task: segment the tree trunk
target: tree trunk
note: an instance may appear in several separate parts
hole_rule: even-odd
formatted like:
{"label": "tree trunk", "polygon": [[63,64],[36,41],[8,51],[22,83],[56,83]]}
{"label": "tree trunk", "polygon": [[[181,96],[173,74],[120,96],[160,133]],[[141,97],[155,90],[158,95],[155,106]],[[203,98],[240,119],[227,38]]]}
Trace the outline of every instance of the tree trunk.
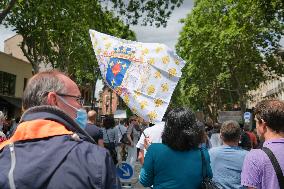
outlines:
{"label": "tree trunk", "polygon": [[233,77],[237,84],[237,88],[236,91],[238,95],[240,103],[241,110],[242,114],[246,111],[246,106],[245,97],[244,97],[245,95],[243,91],[242,87],[239,80],[234,73],[233,71],[232,73],[231,73]]}
{"label": "tree trunk", "polygon": [[[32,52],[32,49],[26,46],[25,39],[23,39],[23,42],[21,44],[21,49],[24,55],[28,60],[31,63],[32,67],[32,73],[33,75],[39,72],[39,68],[40,60],[38,60],[38,55],[34,53],[30,53]],[[26,49],[27,48],[29,49]]]}

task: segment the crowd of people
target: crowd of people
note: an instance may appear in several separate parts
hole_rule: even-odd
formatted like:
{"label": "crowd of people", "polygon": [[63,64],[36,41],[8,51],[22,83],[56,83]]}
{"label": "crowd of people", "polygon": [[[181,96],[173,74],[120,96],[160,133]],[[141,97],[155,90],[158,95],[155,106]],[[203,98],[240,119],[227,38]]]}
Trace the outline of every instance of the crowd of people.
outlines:
{"label": "crowd of people", "polygon": [[23,98],[23,106],[24,112],[20,120],[11,124],[10,129],[2,126],[5,121],[4,113],[0,112],[0,188],[7,189],[24,188],[121,188],[120,182],[116,174],[115,165],[123,161],[128,162],[133,168],[138,160],[142,166],[139,177],[139,181],[143,186],[157,189],[168,188],[197,189],[202,187],[205,181],[211,180],[215,187],[228,189],[237,188],[255,188],[272,189],[283,188],[284,150],[284,102],[277,100],[266,100],[259,102],[255,108],[254,113],[256,127],[253,131],[249,124],[242,124],[232,120],[221,123],[210,124],[197,121],[195,114],[191,109],[183,107],[173,109],[166,114],[163,121],[152,126],[135,114],[128,119],[115,120],[112,115],[105,116],[101,121],[97,119],[97,113],[93,110],[86,111],[82,106],[82,99],[78,86],[68,77],[62,73],[56,71],[40,72],[30,79],[25,90]]}
{"label": "crowd of people", "polygon": [[[140,175],[140,182],[147,187],[153,186],[155,188],[200,188],[202,182],[209,178],[213,179],[214,187],[227,189],[238,188],[274,189],[283,188],[284,151],[282,150],[284,146],[284,102],[279,100],[265,100],[258,103],[254,111],[256,126],[256,134],[250,131],[248,125],[242,125],[237,122],[232,120],[226,121],[220,125],[216,124],[210,129],[205,132],[205,125],[196,120],[192,111],[186,108],[178,108],[173,110],[167,115],[165,127],[161,137],[162,141],[161,144],[154,144],[149,140],[144,140],[148,147],[144,163]],[[205,174],[203,173],[204,167],[206,167]]]}

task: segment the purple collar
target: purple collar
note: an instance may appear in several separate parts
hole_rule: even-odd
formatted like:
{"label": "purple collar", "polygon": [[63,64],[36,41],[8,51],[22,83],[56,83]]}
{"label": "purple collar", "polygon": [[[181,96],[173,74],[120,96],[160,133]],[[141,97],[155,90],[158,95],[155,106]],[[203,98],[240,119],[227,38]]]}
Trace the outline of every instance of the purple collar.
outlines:
{"label": "purple collar", "polygon": [[283,143],[284,145],[284,138],[279,138],[277,139],[271,139],[267,141],[264,142],[263,146],[266,146],[264,147],[271,145],[269,144],[278,143]]}

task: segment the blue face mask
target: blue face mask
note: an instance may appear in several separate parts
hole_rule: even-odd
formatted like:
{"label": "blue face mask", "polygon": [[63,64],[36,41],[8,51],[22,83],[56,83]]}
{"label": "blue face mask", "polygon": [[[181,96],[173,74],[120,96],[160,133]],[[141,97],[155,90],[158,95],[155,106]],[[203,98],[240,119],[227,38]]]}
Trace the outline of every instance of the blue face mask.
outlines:
{"label": "blue face mask", "polygon": [[87,124],[87,114],[86,110],[82,108],[78,109],[66,102],[63,98],[59,96],[62,101],[67,105],[72,108],[76,110],[76,116],[75,121],[82,129],[86,129],[85,128]]}
{"label": "blue face mask", "polygon": [[77,115],[75,119],[76,123],[78,123],[81,128],[84,129],[85,129],[85,128],[87,124],[87,114],[86,110],[81,108],[82,109],[76,109],[76,115]]}

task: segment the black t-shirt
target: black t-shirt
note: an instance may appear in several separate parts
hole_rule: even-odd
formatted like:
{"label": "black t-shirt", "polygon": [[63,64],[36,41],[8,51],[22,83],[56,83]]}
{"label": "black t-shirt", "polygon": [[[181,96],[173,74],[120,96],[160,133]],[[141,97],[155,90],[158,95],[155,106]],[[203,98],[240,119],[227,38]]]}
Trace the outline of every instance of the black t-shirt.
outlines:
{"label": "black t-shirt", "polygon": [[99,139],[103,139],[103,133],[101,129],[97,126],[93,124],[88,123],[85,129],[88,134],[96,141],[97,144],[98,142]]}

